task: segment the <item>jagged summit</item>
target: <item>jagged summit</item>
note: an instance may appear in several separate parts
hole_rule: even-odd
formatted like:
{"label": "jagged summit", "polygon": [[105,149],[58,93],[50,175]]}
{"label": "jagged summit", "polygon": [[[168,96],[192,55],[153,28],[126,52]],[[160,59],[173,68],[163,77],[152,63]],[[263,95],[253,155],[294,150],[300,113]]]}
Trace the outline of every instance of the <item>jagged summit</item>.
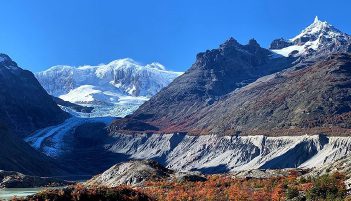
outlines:
{"label": "jagged summit", "polygon": [[351,42],[351,38],[348,34],[344,33],[326,21],[322,21],[316,16],[312,24],[305,28],[301,33],[294,37],[288,40],[282,39],[277,39],[272,42],[270,48],[275,53],[282,55],[286,57],[290,56],[297,57],[301,56],[306,58],[307,57],[318,57],[322,55],[328,55],[333,53],[342,52],[349,52]]}
{"label": "jagged summit", "polygon": [[248,45],[253,46],[260,47],[259,43],[253,38],[251,40],[250,38]]}
{"label": "jagged summit", "polygon": [[313,23],[310,25],[300,33],[300,34],[293,38],[288,41],[295,42],[304,42],[304,39],[310,39],[314,40],[324,36],[327,37],[331,38],[344,34],[344,33],[337,29],[326,21],[322,21],[316,16]]}
{"label": "jagged summit", "polygon": [[220,45],[220,48],[223,49],[229,47],[234,47],[240,45],[240,44],[237,40],[232,37],[229,38],[229,39],[224,42],[224,43]]}
{"label": "jagged summit", "polygon": [[319,21],[319,19],[317,15],[314,20],[314,23]]}

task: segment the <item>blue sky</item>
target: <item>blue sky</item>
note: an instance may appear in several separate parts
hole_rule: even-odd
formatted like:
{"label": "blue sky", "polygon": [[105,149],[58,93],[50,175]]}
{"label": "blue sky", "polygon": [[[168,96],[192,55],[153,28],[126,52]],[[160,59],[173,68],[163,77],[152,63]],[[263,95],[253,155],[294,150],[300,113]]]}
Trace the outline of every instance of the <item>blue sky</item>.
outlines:
{"label": "blue sky", "polygon": [[255,38],[262,46],[267,47],[273,39],[281,37],[289,38],[297,34],[305,27],[311,23],[317,14],[321,20],[325,20],[347,33],[351,33],[351,16],[350,12],[351,4],[349,0],[283,0],[248,0],[244,1],[228,0],[176,0],[172,1],[162,0],[62,0],[58,1],[50,0],[0,0],[0,51],[9,55],[22,67],[36,72],[57,64],[78,65],[107,63],[115,59],[129,57],[144,64],[157,60],[169,69],[180,71],[184,71],[194,62],[196,53],[214,48],[231,36],[244,44],[251,38]]}

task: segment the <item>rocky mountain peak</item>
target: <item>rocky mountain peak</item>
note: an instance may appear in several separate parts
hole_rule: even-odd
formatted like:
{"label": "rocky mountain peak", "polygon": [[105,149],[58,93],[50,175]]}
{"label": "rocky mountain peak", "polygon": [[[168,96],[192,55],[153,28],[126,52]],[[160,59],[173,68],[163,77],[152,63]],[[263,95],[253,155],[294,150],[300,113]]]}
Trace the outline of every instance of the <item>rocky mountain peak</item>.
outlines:
{"label": "rocky mountain peak", "polygon": [[249,46],[260,47],[260,46],[257,41],[253,38],[251,39],[250,39],[248,44]]}
{"label": "rocky mountain peak", "polygon": [[232,37],[229,38],[229,39],[224,42],[224,43],[220,45],[220,48],[223,49],[231,47],[235,47],[239,45],[240,45],[239,42]]}
{"label": "rocky mountain peak", "polygon": [[3,61],[11,60],[9,56],[5,54],[1,53],[0,54],[0,62],[5,62]]}
{"label": "rocky mountain peak", "polygon": [[20,69],[19,68],[15,62],[7,55],[2,53],[0,53],[0,69],[3,68],[8,69],[12,69],[12,70],[16,69]]}

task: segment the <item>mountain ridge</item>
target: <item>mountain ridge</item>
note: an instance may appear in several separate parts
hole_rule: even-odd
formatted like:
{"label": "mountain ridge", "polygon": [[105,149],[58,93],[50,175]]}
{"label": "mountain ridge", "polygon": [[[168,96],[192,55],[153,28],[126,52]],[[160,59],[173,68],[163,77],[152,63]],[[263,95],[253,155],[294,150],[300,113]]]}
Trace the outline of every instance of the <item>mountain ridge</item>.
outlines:
{"label": "mountain ridge", "polygon": [[[325,132],[329,134],[349,135],[349,130],[345,126],[348,121],[347,113],[349,105],[347,97],[349,86],[347,80],[351,59],[350,54],[342,54],[347,52],[351,41],[351,37],[339,31],[331,25],[316,18],[315,21],[290,42],[299,43],[303,46],[310,42],[321,41],[316,50],[296,56],[278,56],[276,51],[261,48],[255,40],[251,39],[247,45],[241,45],[232,37],[216,49],[197,54],[195,62],[191,68],[144,104],[131,115],[127,116],[132,121],[139,121],[139,124],[128,124],[128,120],[118,120],[110,126],[111,133],[126,132],[137,132],[141,129],[140,125],[147,124],[149,128],[156,127],[156,129],[145,132],[170,133],[185,132],[191,134],[209,134],[232,135],[249,132],[245,135],[256,134],[279,135],[279,129],[285,129],[284,133],[290,135],[294,132],[300,133],[309,132],[303,129],[318,129],[311,134],[318,134]],[[337,105],[328,105],[328,95],[340,98]],[[334,48],[333,44],[346,37],[346,42]],[[277,108],[272,102],[280,96],[282,98]],[[324,40],[326,31],[329,35],[334,37],[330,41]],[[335,127],[337,131],[328,131],[329,124]],[[246,95],[235,95],[244,90]],[[289,94],[289,89],[300,95]],[[319,69],[329,76],[324,76],[317,70]],[[318,119],[318,115],[324,118],[328,116],[327,120]],[[315,104],[307,103],[316,100],[320,101]],[[303,84],[301,91],[296,88]],[[347,116],[341,117],[338,112],[342,113]],[[324,96],[314,93],[318,91]],[[342,118],[341,122],[335,119]],[[299,76],[304,76],[301,80]],[[286,94],[285,99],[282,94]],[[268,96],[273,100],[268,100]],[[334,120],[330,119],[334,115]]]}

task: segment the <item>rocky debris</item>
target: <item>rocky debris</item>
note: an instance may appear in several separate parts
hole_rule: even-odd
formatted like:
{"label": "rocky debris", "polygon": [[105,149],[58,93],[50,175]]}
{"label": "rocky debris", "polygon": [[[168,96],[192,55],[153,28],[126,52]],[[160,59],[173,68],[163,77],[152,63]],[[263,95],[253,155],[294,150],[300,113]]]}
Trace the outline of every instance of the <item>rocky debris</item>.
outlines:
{"label": "rocky debris", "polygon": [[346,180],[345,183],[347,189],[351,189],[351,178],[350,178]]}
{"label": "rocky debris", "polygon": [[193,171],[195,172],[176,172],[173,177],[178,182],[202,182],[207,181],[207,178],[199,172]]}
{"label": "rocky debris", "polygon": [[313,169],[307,176],[312,176],[312,177],[320,175],[333,173],[336,172],[344,173],[345,174],[347,179],[345,183],[348,189],[351,189],[351,155],[347,155],[349,156],[344,156],[344,157],[334,162],[327,163],[323,165]]}
{"label": "rocky debris", "polygon": [[0,170],[0,188],[27,188],[48,187],[53,187],[64,186],[69,185],[74,183],[70,182],[52,178],[44,177],[30,176],[17,172]]}
{"label": "rocky debris", "polygon": [[286,169],[255,169],[239,171],[231,172],[230,174],[232,177],[245,179],[254,178],[263,179],[267,178],[280,177],[286,177],[290,175],[293,170],[298,176],[306,175],[305,174],[309,171],[305,169],[288,168]]}
{"label": "rocky debris", "polygon": [[200,182],[207,181],[207,178],[199,172],[192,171],[186,172],[176,172],[164,167],[155,161],[151,160],[134,160],[126,162],[115,165],[101,174],[94,177],[83,184],[89,187],[99,186],[108,187],[115,187],[119,185],[124,185],[143,186],[144,182],[151,181],[163,181],[192,182]]}
{"label": "rocky debris", "polygon": [[86,182],[85,183],[86,186],[96,186],[115,187],[119,185],[140,185],[146,181],[161,180],[170,178],[171,174],[173,174],[173,171],[166,168],[154,161],[148,160],[141,161],[137,160],[133,160],[135,161],[131,161],[115,165],[101,174],[94,177]]}
{"label": "rocky debris", "polygon": [[0,87],[1,85],[0,94],[0,122],[4,123],[13,134],[23,137],[38,129],[59,123],[64,121],[69,115],[60,109],[42,87],[31,72],[23,69],[19,68],[15,62],[11,60],[6,54],[0,54]]}

